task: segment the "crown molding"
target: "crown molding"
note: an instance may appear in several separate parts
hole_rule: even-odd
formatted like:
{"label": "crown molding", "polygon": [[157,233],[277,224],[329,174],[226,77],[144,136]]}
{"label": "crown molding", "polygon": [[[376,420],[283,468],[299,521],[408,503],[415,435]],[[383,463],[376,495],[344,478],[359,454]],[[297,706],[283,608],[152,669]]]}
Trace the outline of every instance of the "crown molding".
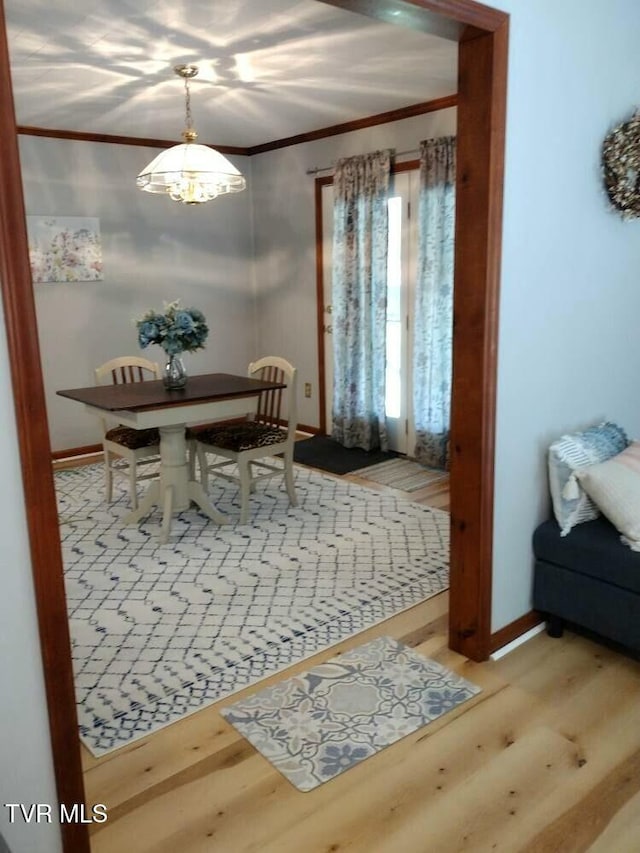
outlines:
{"label": "crown molding", "polygon": [[389,123],[436,111],[457,106],[457,95],[453,94],[440,98],[377,114],[363,118],[323,128],[313,131],[250,147],[248,151],[250,156],[299,144],[347,133],[382,124]]}
{"label": "crown molding", "polygon": [[[457,106],[457,94],[447,96],[331,126],[249,147],[229,146],[215,146],[216,150],[226,155],[251,156],[304,143],[347,133],[382,124],[389,123]],[[168,148],[179,143],[175,141],[94,133],[18,125],[17,134],[61,139],[159,148]]]}
{"label": "crown molding", "polygon": [[[180,144],[178,141],[104,134],[29,126],[17,125],[17,134],[77,141],[81,141],[160,148],[164,149]],[[216,150],[221,153],[239,156],[246,156],[249,149],[241,147],[227,146],[221,146],[215,145]]]}

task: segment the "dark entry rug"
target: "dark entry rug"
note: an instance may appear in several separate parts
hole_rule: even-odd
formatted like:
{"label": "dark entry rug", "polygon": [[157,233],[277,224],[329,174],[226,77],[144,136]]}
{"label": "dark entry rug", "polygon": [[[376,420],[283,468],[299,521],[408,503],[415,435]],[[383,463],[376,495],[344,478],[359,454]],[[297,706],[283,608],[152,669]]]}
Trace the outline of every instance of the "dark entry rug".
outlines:
{"label": "dark entry rug", "polygon": [[347,449],[329,437],[322,435],[315,435],[310,438],[297,441],[294,446],[294,461],[306,465],[336,474],[345,474],[395,458],[399,455],[394,452],[372,451],[365,451],[358,448]]}

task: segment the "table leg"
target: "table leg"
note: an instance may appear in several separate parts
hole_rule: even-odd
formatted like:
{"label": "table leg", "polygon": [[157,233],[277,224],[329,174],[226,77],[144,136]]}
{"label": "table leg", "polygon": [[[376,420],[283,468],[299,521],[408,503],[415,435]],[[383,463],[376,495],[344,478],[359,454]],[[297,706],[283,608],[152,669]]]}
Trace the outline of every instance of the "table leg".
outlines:
{"label": "table leg", "polygon": [[201,510],[205,514],[212,520],[219,524],[225,524],[229,521],[228,517],[215,508],[204,491],[200,483],[194,480],[189,482],[189,494],[191,499]]}
{"label": "table leg", "polygon": [[178,512],[189,508],[190,504],[188,484],[189,480],[187,458],[187,447],[185,437],[185,424],[165,426],[159,427],[160,437],[160,483],[162,492],[169,488],[173,488],[173,496],[172,500],[173,512]]}
{"label": "table leg", "polygon": [[151,484],[142,500],[136,509],[130,512],[122,518],[123,525],[128,525],[136,523],[142,518],[150,513],[151,509],[155,506],[160,504],[161,496],[160,483],[156,481]]}
{"label": "table leg", "polygon": [[217,510],[211,502],[199,482],[190,479],[187,458],[187,446],[185,438],[185,424],[159,427],[160,437],[160,479],[152,483],[137,509],[126,515],[121,522],[126,525],[137,523],[140,519],[149,514],[153,507],[157,506],[163,509],[160,537],[161,544],[167,543],[170,533],[173,514],[188,509],[194,502],[207,517],[219,524],[228,523],[228,518]]}
{"label": "table leg", "polygon": [[167,544],[170,532],[173,509],[173,504],[174,490],[172,486],[167,486],[164,491],[164,502],[163,515],[160,535],[159,540],[161,544]]}

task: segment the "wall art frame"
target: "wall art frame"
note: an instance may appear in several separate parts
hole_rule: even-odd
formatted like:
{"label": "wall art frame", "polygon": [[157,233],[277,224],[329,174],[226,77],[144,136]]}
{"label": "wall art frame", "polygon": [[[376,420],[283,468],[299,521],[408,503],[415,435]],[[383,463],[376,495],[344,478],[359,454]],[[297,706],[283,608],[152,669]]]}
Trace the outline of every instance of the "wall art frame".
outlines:
{"label": "wall art frame", "polygon": [[99,219],[94,217],[60,216],[48,215],[27,215],[27,225],[30,263],[33,283],[59,283],[101,281],[103,277],[102,252]]}

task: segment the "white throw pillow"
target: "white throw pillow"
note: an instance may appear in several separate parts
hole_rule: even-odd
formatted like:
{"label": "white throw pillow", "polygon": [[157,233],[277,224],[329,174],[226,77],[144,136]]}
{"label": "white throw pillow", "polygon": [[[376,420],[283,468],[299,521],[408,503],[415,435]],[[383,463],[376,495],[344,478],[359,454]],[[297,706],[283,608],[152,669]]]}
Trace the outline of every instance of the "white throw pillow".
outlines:
{"label": "white throw pillow", "polygon": [[622,535],[622,541],[636,551],[640,551],[640,442],[632,442],[624,451],[604,462],[576,471],[576,475],[587,493],[603,513]]}
{"label": "white throw pillow", "polygon": [[598,509],[581,485],[575,474],[578,469],[606,461],[622,451],[628,446],[629,442],[624,430],[613,422],[603,422],[576,433],[566,434],[551,444],[548,454],[549,482],[554,512],[563,536],[567,535],[573,526],[596,518],[599,514]]}

